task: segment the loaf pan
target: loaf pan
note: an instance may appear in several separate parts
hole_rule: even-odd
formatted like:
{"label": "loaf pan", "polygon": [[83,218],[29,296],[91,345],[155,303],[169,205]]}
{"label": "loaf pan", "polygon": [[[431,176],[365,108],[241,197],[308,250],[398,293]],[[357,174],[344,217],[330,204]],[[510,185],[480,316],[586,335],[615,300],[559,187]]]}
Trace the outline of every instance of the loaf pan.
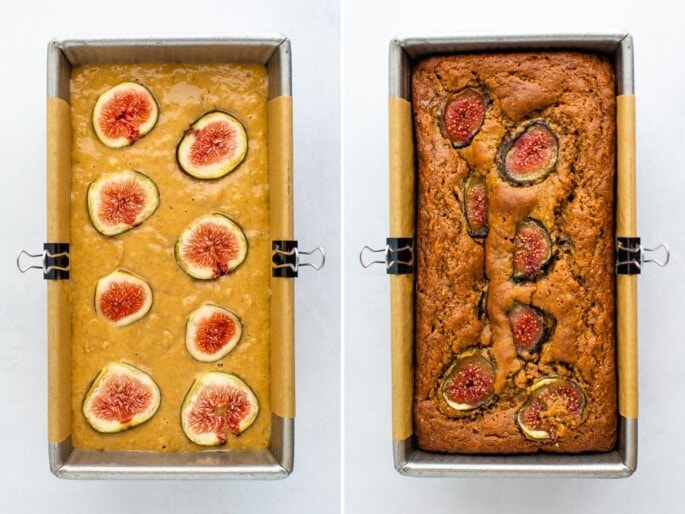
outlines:
{"label": "loaf pan", "polygon": [[[393,398],[393,451],[395,468],[403,475],[419,477],[503,476],[526,477],[628,477],[636,470],[637,458],[638,395],[637,386],[637,283],[635,274],[618,274],[616,291],[619,436],[617,446],[607,453],[499,455],[469,455],[433,453],[418,449],[413,434],[414,276],[410,265],[404,274],[391,274],[391,326]],[[433,54],[515,51],[575,50],[609,55],[614,61],[617,92],[617,132],[616,229],[617,243],[636,237],[635,172],[635,134],[632,37],[626,32],[590,34],[481,35],[445,36],[412,35],[393,39],[390,45],[389,78],[390,182],[390,236],[386,253],[390,271],[393,258],[405,254],[407,246],[393,248],[394,241],[413,241],[415,218],[415,162],[411,102],[411,69],[417,60]],[[412,260],[410,254],[402,256],[403,264]]]}
{"label": "loaf pan", "polygon": [[43,269],[48,288],[49,458],[51,471],[59,477],[76,479],[141,478],[222,478],[275,479],[287,477],[293,468],[294,393],[294,343],[293,316],[294,285],[292,278],[277,277],[282,269],[277,262],[283,257],[278,251],[274,251],[274,270],[271,274],[270,334],[271,384],[270,405],[271,441],[268,449],[179,452],[88,450],[73,447],[71,433],[71,359],[68,273],[59,273],[68,266],[68,255],[55,254],[70,238],[70,208],[71,130],[69,114],[71,68],[85,64],[132,63],[253,63],[266,66],[268,78],[267,116],[270,202],[270,227],[273,249],[283,242],[293,245],[292,180],[292,114],[290,42],[280,34],[260,34],[243,36],[163,38],[107,38],[95,37],[54,39],[48,45],[47,118],[48,139],[47,156],[48,162],[47,241],[43,255]]}

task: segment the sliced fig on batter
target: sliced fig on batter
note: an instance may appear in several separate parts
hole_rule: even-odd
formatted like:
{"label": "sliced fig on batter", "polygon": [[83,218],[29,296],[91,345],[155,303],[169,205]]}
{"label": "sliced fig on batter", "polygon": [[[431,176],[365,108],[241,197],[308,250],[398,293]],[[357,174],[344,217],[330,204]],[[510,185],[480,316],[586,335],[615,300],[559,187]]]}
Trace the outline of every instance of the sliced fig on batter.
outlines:
{"label": "sliced fig on batter", "polygon": [[99,140],[105,145],[111,148],[122,148],[131,145],[149,133],[154,127],[157,121],[159,113],[158,105],[152,93],[143,85],[132,82],[123,82],[106,91],[98,97],[93,110],[92,119],[94,130]]}
{"label": "sliced fig on batter", "polygon": [[503,148],[500,163],[500,172],[504,178],[516,185],[531,185],[543,181],[555,167],[558,159],[558,141],[557,137],[548,125],[541,121],[534,121],[526,126],[518,135]]}
{"label": "sliced fig on batter", "polygon": [[455,148],[461,148],[469,145],[473,138],[480,129],[485,118],[486,104],[486,99],[482,92],[472,88],[466,88],[448,98],[443,109],[443,125],[446,134]]}
{"label": "sliced fig on batter", "polygon": [[544,273],[552,258],[552,242],[548,231],[541,222],[533,218],[525,218],[517,223],[516,232],[514,240],[513,271],[513,280],[518,281],[531,281]]}
{"label": "sliced fig on batter", "polygon": [[451,366],[443,382],[441,390],[443,397],[449,406],[458,411],[469,411],[484,405],[495,397],[494,384],[496,371],[493,364],[479,353],[474,351],[461,354]]}
{"label": "sliced fig on batter", "polygon": [[98,280],[95,291],[95,307],[98,314],[117,327],[127,326],[141,319],[149,312],[153,302],[152,290],[146,281],[140,277],[124,269],[117,270]]}
{"label": "sliced fig on batter", "polygon": [[468,228],[469,235],[474,238],[484,238],[488,232],[488,192],[485,180],[479,175],[471,175],[466,181],[464,185],[464,210]]}
{"label": "sliced fig on batter", "polygon": [[534,351],[543,343],[547,340],[554,326],[554,321],[552,317],[536,307],[518,302],[517,301],[507,313],[509,323],[515,348],[520,355],[528,354]]}
{"label": "sliced fig on batter", "polygon": [[178,238],[175,247],[175,256],[180,267],[191,277],[202,280],[216,279],[233,271],[244,261],[247,255],[248,245],[246,237],[241,227],[226,215],[219,213],[213,213],[199,218],[189,225]]}
{"label": "sliced fig on batter", "polygon": [[98,374],[87,393],[83,403],[82,411],[87,421],[96,431],[104,433],[113,433],[123,431],[141,424],[150,419],[158,410],[161,400],[161,393],[156,383],[147,373],[131,365],[121,362],[113,362],[104,367]]}
{"label": "sliced fig on batter", "polygon": [[231,310],[212,304],[205,304],[194,311],[189,315],[186,328],[186,349],[193,358],[202,362],[214,362],[220,360],[234,349],[242,337],[242,324],[240,318]]}
{"label": "sliced fig on batter", "polygon": [[259,405],[256,397],[253,392],[241,379],[231,374],[222,372],[212,371],[202,375],[195,380],[185,398],[181,408],[181,417],[182,429],[190,441],[201,446],[208,446],[225,445],[228,441],[229,435],[238,436],[252,425],[259,413]]}
{"label": "sliced fig on batter", "polygon": [[216,179],[224,176],[235,169],[245,158],[248,146],[247,134],[242,123],[232,115],[222,111],[211,111],[192,123],[183,135],[177,147],[176,154],[178,165],[184,172],[198,179]]}
{"label": "sliced fig on batter", "polygon": [[110,236],[121,234],[142,223],[150,217],[158,208],[160,195],[157,186],[148,176],[138,171],[130,170],[116,172],[104,173],[89,185],[87,196],[87,204],[89,216],[94,227],[103,235]]}
{"label": "sliced fig on batter", "polygon": [[548,377],[540,380],[531,387],[528,399],[517,413],[516,418],[517,424],[526,438],[537,441],[555,441],[565,436],[568,432],[581,424],[586,402],[585,393],[579,385],[571,380],[555,377]]}

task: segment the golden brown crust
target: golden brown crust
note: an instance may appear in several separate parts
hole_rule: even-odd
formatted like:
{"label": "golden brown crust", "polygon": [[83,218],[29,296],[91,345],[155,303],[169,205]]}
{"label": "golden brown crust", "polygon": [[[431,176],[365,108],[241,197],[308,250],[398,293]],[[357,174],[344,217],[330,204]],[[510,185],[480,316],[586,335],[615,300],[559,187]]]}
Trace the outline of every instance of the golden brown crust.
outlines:
{"label": "golden brown crust", "polygon": [[[490,453],[607,451],[616,444],[616,394],[613,261],[615,140],[615,101],[613,69],[608,59],[589,54],[561,52],[436,56],[419,62],[412,75],[412,89],[418,164],[417,259],[416,286],[416,374],[413,424],[420,449],[456,453]],[[549,375],[574,379],[583,389],[588,399],[581,424],[553,442],[537,442],[526,439],[514,421],[532,383]],[[501,148],[531,120],[544,120],[559,139],[557,167],[540,183],[521,187],[508,182],[498,171]],[[445,373],[459,353],[477,347],[496,364],[496,400],[472,412],[461,413],[449,407],[439,391]],[[544,274],[533,282],[512,281],[514,239],[517,222],[527,217],[539,219],[549,230],[553,244],[553,261]],[[469,145],[455,150],[441,128],[440,114],[447,97],[468,86],[484,92],[488,102],[484,123]],[[557,320],[550,337],[533,356],[517,356],[506,313],[516,301],[537,306]],[[464,181],[471,172],[485,177],[489,196],[489,233],[483,242],[469,236],[462,206]]]}

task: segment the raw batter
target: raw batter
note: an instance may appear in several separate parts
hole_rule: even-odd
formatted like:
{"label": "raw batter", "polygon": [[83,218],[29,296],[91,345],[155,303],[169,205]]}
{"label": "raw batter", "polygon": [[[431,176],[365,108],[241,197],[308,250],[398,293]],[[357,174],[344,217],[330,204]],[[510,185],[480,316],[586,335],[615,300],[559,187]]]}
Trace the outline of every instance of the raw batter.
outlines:
{"label": "raw batter", "polygon": [[[76,448],[187,451],[204,449],[189,442],[181,430],[180,406],[195,377],[205,371],[220,370],[236,374],[252,388],[260,403],[260,413],[254,424],[237,438],[230,436],[226,449],[266,449],[270,443],[269,362],[270,241],[266,111],[267,101],[267,70],[261,65],[139,64],[86,66],[73,69],[71,85],[72,129],[71,269],[73,386],[72,395],[73,444]],[[144,424],[119,434],[101,434],[92,429],[81,413],[82,402],[91,382],[105,364],[122,359],[150,373],[163,395],[158,413]],[[175,161],[175,148],[184,130],[201,115],[214,109],[228,111],[242,121],[248,134],[248,151],[245,161],[226,177],[213,181],[195,180],[181,171]],[[248,259],[233,273],[213,281],[192,280],[175,262],[173,249],[177,236],[196,218],[215,211],[226,213],[241,225],[249,241]],[[93,228],[86,209],[86,187],[103,172],[132,168],[146,173],[160,190],[160,207],[146,222],[122,235],[104,237]],[[99,94],[122,81],[137,81],[149,88],[161,108],[157,124],[149,134],[131,146],[123,149],[108,149],[96,138],[91,121],[92,109]],[[184,348],[186,317],[204,302],[214,302],[235,311],[242,319],[245,333],[235,350],[218,362],[204,364],[193,360]],[[97,280],[121,266],[143,277],[153,289],[153,306],[149,314],[129,327],[116,328],[97,316],[94,307],[94,290]]]}

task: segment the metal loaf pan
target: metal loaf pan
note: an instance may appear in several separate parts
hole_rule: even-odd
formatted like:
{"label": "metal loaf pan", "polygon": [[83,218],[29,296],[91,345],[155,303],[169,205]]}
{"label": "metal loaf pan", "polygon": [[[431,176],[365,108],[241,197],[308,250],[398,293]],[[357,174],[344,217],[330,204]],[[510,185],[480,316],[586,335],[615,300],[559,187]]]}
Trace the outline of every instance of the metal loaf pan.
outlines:
{"label": "metal loaf pan", "polygon": [[[393,394],[393,451],[395,468],[403,475],[422,477],[460,477],[464,476],[497,477],[628,477],[634,472],[637,462],[637,310],[636,275],[618,275],[616,288],[619,439],[616,447],[607,453],[502,455],[469,455],[432,453],[418,449],[413,434],[414,274],[391,275],[391,314]],[[392,39],[390,46],[389,74],[390,152],[390,238],[414,238],[415,172],[411,109],[411,72],[414,61],[432,54],[517,51],[574,50],[605,54],[614,59],[617,92],[617,132],[616,239],[636,237],[635,174],[635,135],[632,37],[626,32],[549,34],[435,36],[413,35]]]}
{"label": "metal loaf pan", "polygon": [[[266,65],[268,72],[268,103],[267,114],[272,248],[281,242],[293,243],[292,186],[292,114],[290,41],[279,33],[210,37],[143,38],[99,37],[60,38],[49,42],[47,63],[48,129],[48,242],[69,243],[69,220],[71,148],[71,129],[69,121],[70,77],[72,67],[87,64],[160,62],[165,63],[185,63],[200,62],[234,63],[245,62]],[[166,453],[149,451],[99,451],[74,448],[71,439],[71,364],[68,280],[48,280],[49,456],[51,470],[57,477],[77,479],[148,478],[215,478],[276,479],[288,477],[293,466],[294,416],[294,306],[294,287],[292,278],[278,278],[275,269],[271,279],[271,443],[267,450],[228,450]],[[43,252],[43,271],[47,271],[46,259],[52,256]],[[55,278],[46,273],[45,278]]]}

